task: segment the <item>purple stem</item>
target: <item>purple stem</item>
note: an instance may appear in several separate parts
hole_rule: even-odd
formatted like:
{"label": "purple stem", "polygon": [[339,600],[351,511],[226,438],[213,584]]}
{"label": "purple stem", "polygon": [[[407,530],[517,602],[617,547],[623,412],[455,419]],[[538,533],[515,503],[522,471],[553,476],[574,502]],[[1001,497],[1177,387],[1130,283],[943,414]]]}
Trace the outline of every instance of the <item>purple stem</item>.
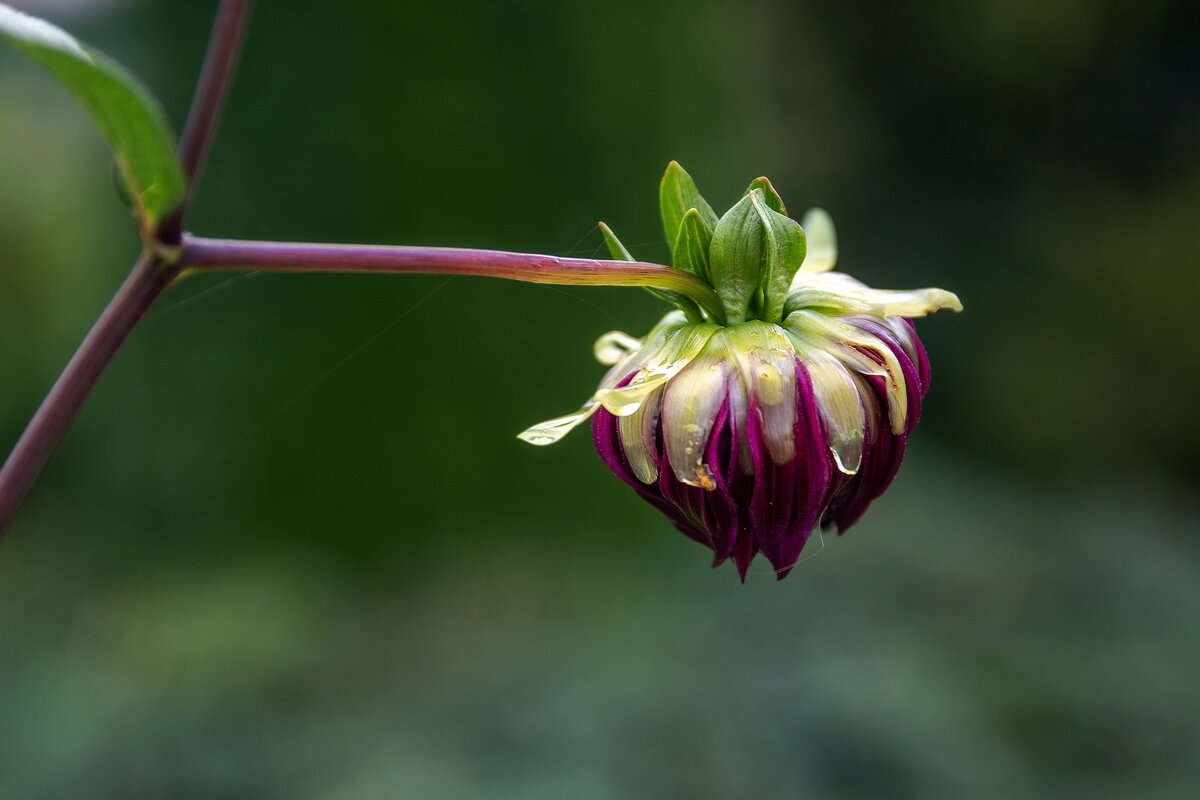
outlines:
{"label": "purple stem", "polygon": [[217,12],[197,85],[178,149],[178,158],[187,183],[185,197],[179,208],[162,222],[159,229],[159,240],[171,244],[178,242],[192,200],[223,113],[242,50],[253,7],[253,0],[222,0]]}
{"label": "purple stem", "polygon": [[164,268],[154,256],[143,256],[83,341],[30,422],[0,471],[0,537],[5,530],[77,411],[132,329],[177,274],[177,270]]}
{"label": "purple stem", "polygon": [[536,283],[566,285],[615,285],[646,286],[680,292],[711,308],[720,308],[719,300],[710,286],[692,274],[670,267],[649,263],[561,257],[500,251],[439,247],[289,243],[202,238],[184,234],[179,264],[182,270],[219,270],[244,269],[298,272],[367,272],[462,275],[495,277]]}

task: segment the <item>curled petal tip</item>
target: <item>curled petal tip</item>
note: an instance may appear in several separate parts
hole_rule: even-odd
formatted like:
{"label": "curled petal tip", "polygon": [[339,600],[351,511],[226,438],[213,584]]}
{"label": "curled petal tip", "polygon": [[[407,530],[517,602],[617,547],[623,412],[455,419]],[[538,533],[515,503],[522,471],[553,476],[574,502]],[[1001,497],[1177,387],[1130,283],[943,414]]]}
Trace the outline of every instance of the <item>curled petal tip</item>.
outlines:
{"label": "curled petal tip", "polygon": [[572,430],[590,418],[594,413],[597,407],[594,402],[589,401],[582,409],[575,413],[556,418],[539,423],[517,434],[517,438],[536,446],[547,446],[555,443]]}
{"label": "curled petal tip", "polygon": [[614,366],[642,346],[642,341],[635,338],[621,331],[611,331],[599,337],[595,343],[593,349],[594,356],[598,362],[606,366]]}
{"label": "curled petal tip", "polygon": [[944,303],[940,308],[952,311],[957,313],[963,311],[963,306],[959,298],[955,293],[944,290],[935,290],[940,292],[945,296]]}

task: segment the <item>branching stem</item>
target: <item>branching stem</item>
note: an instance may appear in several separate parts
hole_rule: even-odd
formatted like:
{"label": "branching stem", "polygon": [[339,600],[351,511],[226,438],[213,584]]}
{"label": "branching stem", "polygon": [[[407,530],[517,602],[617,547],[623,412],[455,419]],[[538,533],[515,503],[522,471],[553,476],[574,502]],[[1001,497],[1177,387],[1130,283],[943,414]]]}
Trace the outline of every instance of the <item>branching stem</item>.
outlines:
{"label": "branching stem", "polygon": [[163,257],[178,243],[206,156],[214,139],[236,68],[253,0],[221,0],[178,153],[188,187],[182,206],[160,224],[156,240],[147,242],[145,251],[52,387],[0,470],[0,539],[76,413],[123,342],[158,297],[179,274],[178,268]]}
{"label": "branching stem", "polygon": [[139,260],[126,280],[90,331],[49,392],[0,470],[0,536],[4,532],[39,473],[85,399],[128,335],[177,273],[172,269],[164,269],[155,257],[151,256]]}
{"label": "branching stem", "polygon": [[179,161],[187,183],[187,190],[181,206],[160,225],[159,240],[174,245],[179,239],[209,152],[221,120],[243,46],[253,7],[253,0],[222,0],[216,15],[209,43],[178,150]]}

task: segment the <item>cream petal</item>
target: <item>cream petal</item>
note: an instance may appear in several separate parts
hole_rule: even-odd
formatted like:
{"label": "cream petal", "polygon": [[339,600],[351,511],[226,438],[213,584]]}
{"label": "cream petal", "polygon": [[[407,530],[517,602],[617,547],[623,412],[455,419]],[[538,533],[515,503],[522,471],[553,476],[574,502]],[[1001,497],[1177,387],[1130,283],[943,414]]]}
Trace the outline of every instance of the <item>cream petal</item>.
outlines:
{"label": "cream petal", "polygon": [[915,365],[918,361],[918,346],[915,340],[912,328],[899,317],[892,316],[883,318],[882,322],[896,337],[910,359]]}
{"label": "cream petal", "polygon": [[[787,325],[816,339],[824,339],[827,352],[836,357],[847,367],[858,374],[882,376],[886,382],[889,426],[897,435],[903,431],[908,412],[908,397],[903,369],[894,351],[875,335],[841,319],[809,311],[796,313],[788,317]],[[863,349],[877,355],[878,360],[865,356]]]}
{"label": "cream petal", "polygon": [[865,411],[854,375],[831,350],[834,346],[826,339],[789,325],[786,329],[796,347],[797,353],[809,372],[817,405],[831,452],[839,470],[846,474],[855,474],[861,464],[865,426]]}
{"label": "cream petal", "polygon": [[796,418],[795,384],[796,380],[795,348],[784,330],[776,325],[759,321],[753,321],[729,330],[729,349],[734,354],[742,382],[750,399],[751,408],[756,409],[761,420],[764,440],[770,455],[777,465],[787,463],[795,457],[794,427]]}
{"label": "cream petal", "polygon": [[556,443],[568,433],[593,415],[599,406],[596,402],[590,400],[577,412],[542,422],[535,425],[518,434],[517,437],[533,445],[544,446]]}
{"label": "cream petal", "polygon": [[612,366],[605,374],[596,393],[576,412],[539,423],[518,434],[518,438],[529,443],[541,446],[553,444],[591,417],[600,406],[597,398],[600,393],[615,386],[634,370],[638,363],[663,346],[675,332],[688,324],[685,315],[679,311],[671,311],[661,319],[638,347]]}
{"label": "cream petal", "polygon": [[656,430],[661,410],[663,389],[659,387],[647,397],[635,412],[618,420],[620,438],[622,449],[632,471],[642,483],[649,484],[657,480],[660,471],[654,457]]}
{"label": "cream petal", "polygon": [[696,358],[674,377],[667,386],[662,401],[662,426],[667,458],[677,479],[684,483],[710,490],[716,488],[711,467],[703,462],[707,444],[715,419],[725,399],[729,367],[720,355],[723,343],[714,337],[713,344],[704,354]]}
{"label": "cream petal", "polygon": [[754,472],[754,460],[748,437],[748,432],[746,423],[749,405],[747,389],[740,377],[738,380],[729,380],[727,384],[727,395],[729,403],[729,416],[732,433],[736,438],[736,446],[738,450],[738,465],[743,474],[751,476]]}
{"label": "cream petal", "polygon": [[851,312],[870,313],[879,316],[919,317],[943,309],[962,311],[962,306],[957,296],[950,292],[935,288],[908,290],[884,290],[874,289],[843,273],[828,272],[819,274],[798,273],[789,293],[788,309],[822,305]]}
{"label": "cream petal", "polygon": [[825,426],[831,452],[839,470],[846,474],[856,474],[861,463],[865,426],[865,411],[853,376],[842,364],[832,357],[821,354],[806,364],[812,379],[817,402]]}
{"label": "cream petal", "polygon": [[873,313],[873,305],[861,298],[812,286],[794,283],[788,294],[784,309],[784,317],[795,311],[812,308],[827,309],[843,313]]}
{"label": "cream petal", "polygon": [[962,304],[954,293],[935,288],[898,291],[867,289],[866,299],[874,305],[875,313],[881,316],[921,317],[939,310],[950,310],[958,312],[962,310]]}
{"label": "cream petal", "polygon": [[837,256],[836,230],[830,215],[821,208],[811,208],[805,215],[801,223],[806,235],[807,254],[800,269],[801,273],[815,274],[830,271],[836,264]]}
{"label": "cream petal", "polygon": [[624,386],[600,389],[594,397],[606,410],[617,416],[626,416],[635,412],[642,402],[656,389],[678,374],[697,356],[720,327],[715,324],[683,324],[670,330],[664,343],[645,359],[634,378]]}
{"label": "cream petal", "polygon": [[625,358],[635,352],[642,346],[643,342],[621,331],[614,330],[606,333],[599,337],[595,343],[593,350],[596,360],[600,363],[607,366],[613,366],[619,363]]}

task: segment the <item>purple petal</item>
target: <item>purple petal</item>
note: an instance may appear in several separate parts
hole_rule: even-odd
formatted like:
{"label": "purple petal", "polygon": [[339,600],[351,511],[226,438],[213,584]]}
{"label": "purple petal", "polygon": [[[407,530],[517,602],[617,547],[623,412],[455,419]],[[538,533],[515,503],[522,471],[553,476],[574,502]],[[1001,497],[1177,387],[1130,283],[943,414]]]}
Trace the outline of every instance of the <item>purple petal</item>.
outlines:
{"label": "purple petal", "polygon": [[690,538],[708,546],[709,540],[705,531],[680,514],[678,509],[664,499],[652,487],[641,483],[633,473],[625,459],[620,445],[618,419],[604,408],[596,410],[592,421],[593,439],[598,453],[606,465],[624,482],[636,491],[640,496],[665,515],[675,527]]}
{"label": "purple petal", "polygon": [[928,392],[931,376],[931,369],[927,353],[917,333],[915,324],[912,320],[905,318],[899,318],[899,323],[907,327],[910,333],[912,352],[906,347],[906,352],[915,363],[920,378],[921,392],[922,397]]}

